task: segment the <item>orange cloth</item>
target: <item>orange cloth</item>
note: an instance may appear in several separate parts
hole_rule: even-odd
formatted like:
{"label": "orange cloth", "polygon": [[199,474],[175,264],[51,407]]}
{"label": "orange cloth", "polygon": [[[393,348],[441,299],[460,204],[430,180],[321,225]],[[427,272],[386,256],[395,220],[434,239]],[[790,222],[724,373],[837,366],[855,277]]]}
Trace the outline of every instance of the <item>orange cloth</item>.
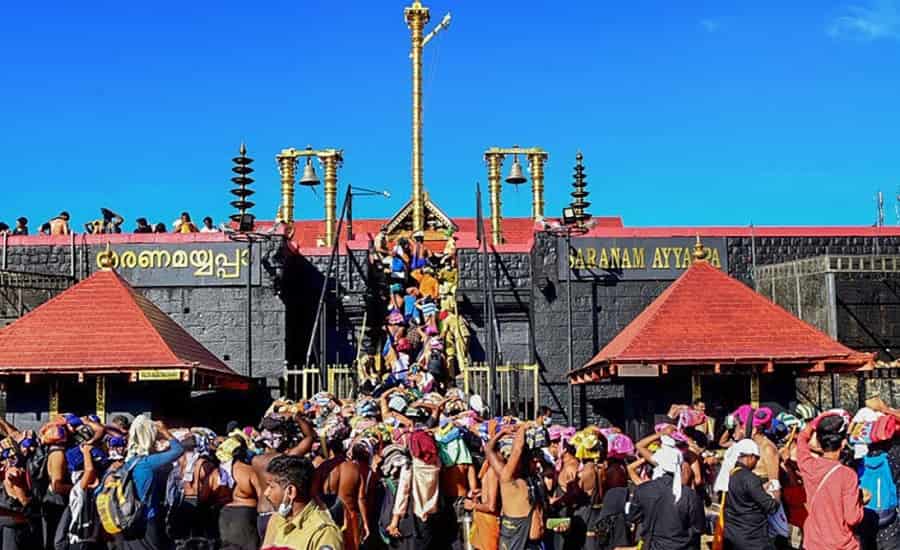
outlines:
{"label": "orange cloth", "polygon": [[420,293],[424,296],[431,296],[436,302],[439,298],[439,284],[436,278],[431,275],[422,273],[418,278]]}
{"label": "orange cloth", "polygon": [[344,506],[344,523],[342,531],[344,550],[358,550],[361,543],[361,534],[360,517],[358,512],[353,510],[349,510]]}
{"label": "orange cloth", "polygon": [[473,548],[477,550],[496,550],[499,546],[499,542],[500,526],[499,517],[488,513],[478,511],[474,511],[472,529],[470,535],[470,541]]}

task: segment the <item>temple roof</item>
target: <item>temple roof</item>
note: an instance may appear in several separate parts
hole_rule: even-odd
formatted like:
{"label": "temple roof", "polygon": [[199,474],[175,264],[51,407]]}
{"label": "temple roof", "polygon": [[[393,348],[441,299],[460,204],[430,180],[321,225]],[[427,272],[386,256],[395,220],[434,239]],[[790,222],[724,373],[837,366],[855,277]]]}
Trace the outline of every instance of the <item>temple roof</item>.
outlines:
{"label": "temple roof", "polygon": [[855,351],[839,343],[809,324],[799,319],[742,283],[734,279],[705,261],[696,261],[621,332],[582,367],[568,374],[572,383],[585,383],[613,376],[625,365],[657,365],[664,375],[670,365],[710,366],[733,365],[761,365],[770,369],[780,364],[791,364],[810,368],[810,372],[823,372],[827,366],[866,368],[871,366],[874,355]]}
{"label": "temple roof", "polygon": [[101,270],[56,296],[0,331],[0,374],[54,373],[63,374],[138,373],[143,370],[166,369],[183,369],[185,378],[193,374],[201,375],[211,386],[230,387],[247,387],[246,380],[227,366],[148,299],[138,293],[114,271]]}

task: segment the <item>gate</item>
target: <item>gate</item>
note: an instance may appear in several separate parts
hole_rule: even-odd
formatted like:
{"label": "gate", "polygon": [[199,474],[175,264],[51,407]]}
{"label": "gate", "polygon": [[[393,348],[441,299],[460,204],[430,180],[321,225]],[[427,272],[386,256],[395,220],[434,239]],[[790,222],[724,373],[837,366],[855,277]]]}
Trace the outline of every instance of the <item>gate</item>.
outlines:
{"label": "gate", "polygon": [[[351,365],[341,364],[332,364],[327,366],[325,388],[321,388],[319,370],[315,367],[308,367],[300,369],[286,369],[284,373],[282,393],[287,397],[294,400],[306,400],[323,390],[333,394],[337,399],[349,399],[354,397],[357,384],[355,369]],[[496,367],[501,405],[501,410],[494,413],[515,415],[525,418],[533,418],[540,402],[539,369],[537,365],[519,365],[508,364]],[[464,391],[468,394],[478,394],[489,404],[492,391],[489,368],[485,363],[472,363],[464,365],[462,371]]]}

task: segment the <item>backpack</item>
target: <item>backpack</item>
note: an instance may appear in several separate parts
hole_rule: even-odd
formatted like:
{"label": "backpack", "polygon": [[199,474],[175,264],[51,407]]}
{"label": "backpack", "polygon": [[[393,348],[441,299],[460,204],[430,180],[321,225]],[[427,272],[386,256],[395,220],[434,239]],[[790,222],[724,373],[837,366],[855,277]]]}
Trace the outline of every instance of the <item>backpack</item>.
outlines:
{"label": "backpack", "polygon": [[55,417],[41,427],[38,432],[40,443],[46,446],[60,445],[64,445],[68,439],[68,429],[65,417],[60,415]]}
{"label": "backpack", "polygon": [[141,459],[137,458],[130,464],[110,473],[104,478],[99,492],[96,497],[96,507],[103,527],[106,532],[113,535],[127,531],[134,527],[143,516],[144,506],[138,493],[133,477],[133,470]]}
{"label": "backpack", "polygon": [[872,496],[870,501],[865,507],[876,512],[879,517],[879,526],[887,525],[896,517],[898,502],[897,488],[894,482],[890,465],[886,453],[870,454],[863,458],[859,471],[859,483],[860,487],[869,491]]}
{"label": "backpack", "polygon": [[66,507],[57,527],[54,539],[54,550],[67,550],[71,548],[77,548],[86,543],[95,543],[101,540],[100,524],[92,493],[88,489],[83,496],[83,502],[76,522],[72,523],[72,507]]}
{"label": "backpack", "polygon": [[410,434],[408,445],[411,455],[425,463],[431,465],[439,465],[440,463],[437,447],[434,439],[430,432],[417,429]]}

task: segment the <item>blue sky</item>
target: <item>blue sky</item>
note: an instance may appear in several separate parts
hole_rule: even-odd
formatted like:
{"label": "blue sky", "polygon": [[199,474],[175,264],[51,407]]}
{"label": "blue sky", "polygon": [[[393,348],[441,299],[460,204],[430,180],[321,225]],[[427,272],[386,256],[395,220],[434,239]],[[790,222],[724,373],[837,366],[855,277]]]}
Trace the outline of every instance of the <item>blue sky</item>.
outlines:
{"label": "blue sky", "polygon": [[[425,181],[433,199],[453,216],[472,216],[474,182],[486,180],[482,152],[491,145],[540,145],[551,153],[547,171],[547,214],[556,214],[567,201],[575,152],[584,151],[593,214],[621,215],[627,225],[749,225],[872,224],[876,189],[886,191],[887,223],[894,223],[894,196],[900,187],[900,0],[761,2],[691,1],[570,2],[434,0],[431,25],[452,10],[452,27],[425,48]],[[67,208],[79,224],[95,217],[102,205],[124,214],[130,227],[137,216],[170,223],[182,209],[223,220],[230,212],[230,160],[243,138],[255,160],[257,217],[272,219],[280,196],[274,155],[288,145],[344,148],[343,183],[391,190],[393,199],[361,198],[354,205],[356,217],[387,217],[403,204],[410,192],[410,108],[408,38],[401,2],[236,2],[74,2],[51,0],[47,2],[13,2],[5,7],[0,78],[0,151],[5,179],[0,219],[9,223],[23,213],[36,224]],[[503,188],[504,215],[529,215],[530,202],[528,186]],[[321,218],[322,195],[298,188],[296,218]]]}

